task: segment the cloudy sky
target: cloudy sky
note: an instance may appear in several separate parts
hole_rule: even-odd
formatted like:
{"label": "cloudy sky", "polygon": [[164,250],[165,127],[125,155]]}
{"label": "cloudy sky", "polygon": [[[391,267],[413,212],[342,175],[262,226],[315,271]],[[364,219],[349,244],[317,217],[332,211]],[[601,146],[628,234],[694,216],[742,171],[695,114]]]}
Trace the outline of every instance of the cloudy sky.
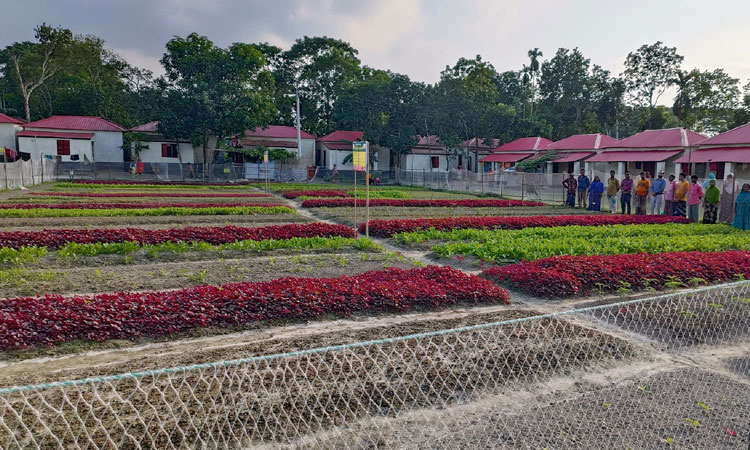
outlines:
{"label": "cloudy sky", "polygon": [[526,51],[537,46],[550,58],[558,47],[579,47],[588,58],[615,73],[621,73],[625,55],[643,44],[662,40],[685,56],[684,68],[712,69],[722,67],[745,84],[750,78],[750,25],[750,0],[636,0],[621,1],[591,0],[194,0],[26,0],[5,2],[1,9],[3,15],[0,45],[33,38],[33,27],[42,22],[68,27],[76,33],[97,35],[132,64],[160,72],[159,60],[168,39],[195,31],[224,46],[232,42],[267,42],[286,48],[303,35],[326,35],[348,41],[357,49],[364,64],[407,74],[417,81],[434,82],[442,69],[460,58],[480,54],[500,71],[520,68],[527,60]]}

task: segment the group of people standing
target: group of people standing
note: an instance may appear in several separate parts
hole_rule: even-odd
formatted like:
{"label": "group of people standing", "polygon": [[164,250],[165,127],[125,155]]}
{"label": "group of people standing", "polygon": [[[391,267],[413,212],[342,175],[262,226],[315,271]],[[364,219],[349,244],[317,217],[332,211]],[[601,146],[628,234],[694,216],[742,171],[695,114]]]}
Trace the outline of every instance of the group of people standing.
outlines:
{"label": "group of people standing", "polygon": [[693,174],[688,182],[686,174],[680,173],[677,180],[673,174],[665,179],[663,170],[659,172],[656,178],[652,178],[648,172],[641,172],[637,180],[632,178],[630,172],[626,172],[622,182],[615,175],[615,171],[611,171],[606,187],[597,175],[592,182],[586,174],[582,168],[577,179],[572,172],[562,183],[567,193],[566,203],[570,206],[582,208],[595,211],[601,211],[601,200],[606,192],[610,213],[616,213],[618,193],[620,197],[621,214],[631,214],[631,202],[637,215],[660,214],[687,217],[695,223],[699,222],[699,210],[702,203],[704,209],[703,223],[727,223],[744,230],[750,230],[750,184],[746,183],[741,186],[735,181],[733,173],[727,174],[720,190],[714,174],[702,185],[698,183],[698,176]]}

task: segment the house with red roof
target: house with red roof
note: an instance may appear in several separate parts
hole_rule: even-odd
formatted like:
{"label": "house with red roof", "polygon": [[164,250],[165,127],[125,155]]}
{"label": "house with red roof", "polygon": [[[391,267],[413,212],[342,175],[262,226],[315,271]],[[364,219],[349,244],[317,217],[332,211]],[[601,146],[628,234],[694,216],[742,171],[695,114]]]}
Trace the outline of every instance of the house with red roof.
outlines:
{"label": "house with red roof", "polygon": [[675,161],[686,151],[696,147],[698,143],[706,139],[706,136],[684,128],[671,128],[667,129],[646,130],[608,146],[604,150],[584,161],[589,164],[594,164],[593,169],[606,173],[613,169],[621,180],[626,171],[630,171],[632,175],[636,175],[642,171],[648,172],[653,176],[660,171],[678,174],[682,171],[691,171],[683,167]]}
{"label": "house with red roof", "polygon": [[22,120],[0,113],[0,149],[9,149],[16,152],[18,149],[17,144],[16,133],[21,130],[24,124]]}
{"label": "house with red roof", "polygon": [[720,181],[728,173],[734,173],[738,179],[750,180],[750,123],[748,123],[699,142],[698,147],[683,154],[675,163],[695,167],[695,172],[704,176],[713,172]]}
{"label": "house with red roof", "polygon": [[495,171],[499,171],[513,167],[516,163],[529,158],[537,154],[552,142],[551,140],[539,136],[535,137],[528,137],[520,138],[502,145],[493,149],[491,154],[478,160],[485,165],[485,170],[491,169]]}
{"label": "house with red roof", "polygon": [[435,171],[442,172],[446,172],[453,168],[457,167],[458,162],[456,158],[452,158],[439,136],[435,135],[421,136],[421,135],[416,136],[417,143],[411,147],[409,153],[401,155],[400,166],[402,169],[410,171],[425,171],[430,172]]}
{"label": "house with red roof", "polygon": [[[319,138],[316,141],[315,166],[322,167],[332,171],[335,165],[338,170],[353,170],[351,158],[345,165],[343,162],[346,157],[352,154],[352,142],[362,140],[364,132],[360,131],[353,131],[337,130]],[[371,148],[371,151],[375,150]]]}
{"label": "house with red roof", "polygon": [[489,142],[484,139],[475,137],[464,141],[458,146],[463,150],[466,155],[467,160],[465,166],[463,163],[463,155],[459,155],[458,166],[464,167],[477,173],[480,159],[492,153],[493,149],[497,148],[500,144],[500,139],[493,139]]}
{"label": "house with red roof", "polygon": [[[547,145],[539,155],[549,152],[554,152],[555,157],[547,163],[546,173],[576,173],[580,170],[582,161],[594,155],[604,148],[615,145],[620,141],[607,135],[599,133],[592,134],[583,134],[573,135],[551,143]],[[588,173],[590,169],[590,165],[585,163],[584,167]]]}
{"label": "house with red roof", "polygon": [[[300,139],[301,143],[300,148],[298,148],[296,127],[291,126],[272,125],[265,127],[258,127],[252,130],[247,130],[243,136],[234,138],[231,143],[232,146],[240,148],[255,148],[261,146],[271,149],[283,149],[297,156],[291,161],[291,165],[301,168],[313,166],[315,162],[315,136],[304,131],[300,131]],[[239,163],[244,162],[244,154],[237,152],[230,152],[230,155],[235,163]]]}
{"label": "house with red roof", "polygon": [[16,133],[19,151],[31,155],[31,159],[39,159],[46,155],[51,155],[59,161],[124,162],[124,152],[122,148],[124,128],[112,122],[99,117],[87,116],[62,116],[58,115],[25,124],[23,130]]}
{"label": "house with red roof", "polygon": [[[202,161],[202,149],[195,149],[190,141],[186,139],[170,140],[160,133],[158,129],[159,121],[153,121],[132,128],[128,131],[141,134],[147,138],[142,144],[147,147],[141,150],[137,156],[144,163],[175,163],[192,164],[198,161]],[[131,153],[125,155],[125,161],[132,161],[136,160],[136,155]]]}

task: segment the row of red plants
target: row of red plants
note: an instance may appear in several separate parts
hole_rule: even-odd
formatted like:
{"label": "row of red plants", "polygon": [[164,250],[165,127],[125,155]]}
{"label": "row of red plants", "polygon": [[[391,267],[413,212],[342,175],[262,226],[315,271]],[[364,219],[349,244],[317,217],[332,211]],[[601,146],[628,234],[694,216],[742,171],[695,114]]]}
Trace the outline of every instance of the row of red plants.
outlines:
{"label": "row of red plants", "polygon": [[175,181],[153,180],[73,180],[72,182],[76,184],[103,184],[108,185],[112,184],[127,185],[137,185],[141,184],[148,185],[185,185],[208,186],[232,186],[253,184],[249,181],[229,182],[207,182]]}
{"label": "row of red plants", "polygon": [[8,231],[0,232],[0,247],[18,248],[34,246],[58,249],[69,243],[89,244],[96,243],[106,243],[135,242],[142,245],[153,245],[169,242],[205,242],[216,245],[245,240],[264,240],[273,239],[278,240],[311,237],[355,237],[354,229],[343,225],[322,223],[310,223],[308,224],[289,224],[258,227],[222,226],[206,227],[193,227],[162,229],[153,230],[138,228],[100,229],[58,229],[38,231]]}
{"label": "row of red plants", "polygon": [[246,325],[257,321],[278,319],[295,320],[316,318],[326,315],[346,316],[358,312],[370,313],[403,311],[416,307],[438,308],[459,303],[483,303],[510,302],[508,293],[490,282],[448,267],[428,266],[409,270],[393,268],[334,278],[286,278],[263,282],[249,282],[213,286],[205,285],[169,291],[127,292],[66,297],[58,295],[6,299],[0,305],[0,348],[6,350],[35,346],[52,345],[76,340],[99,341],[145,337],[156,337],[193,330],[199,327],[226,327]]}
{"label": "row of red plants", "polygon": [[217,203],[163,202],[136,202],[134,203],[62,203],[40,204],[28,203],[6,204],[0,204],[0,209],[36,209],[40,208],[53,209],[137,209],[170,208],[176,207],[187,208],[207,208],[250,207],[273,207],[286,206],[279,204],[253,203],[225,202]]}
{"label": "row of red plants", "polygon": [[[390,237],[398,233],[426,230],[432,228],[442,231],[448,231],[456,229],[517,229],[533,227],[551,227],[575,225],[590,226],[629,224],[691,223],[686,217],[663,216],[591,215],[565,215],[561,216],[489,216],[481,217],[473,216],[436,218],[396,219],[392,220],[378,219],[369,221],[369,234],[376,237]],[[364,233],[365,229],[364,222],[359,229],[360,233]]]}
{"label": "row of red plants", "polygon": [[120,192],[116,193],[112,192],[106,193],[72,192],[33,192],[28,194],[34,196],[57,197],[73,197],[96,198],[137,198],[160,197],[189,198],[251,198],[272,197],[272,194],[260,193],[181,193],[157,192]]}
{"label": "row of red plants", "polygon": [[[437,200],[405,199],[369,199],[369,206],[404,207],[507,207],[530,206],[545,206],[545,204],[540,202],[515,200],[483,199],[471,199],[449,200],[445,199]],[[328,199],[308,199],[302,202],[301,206],[310,208],[317,207],[350,207],[355,205],[355,199],[351,198],[332,198]],[[357,199],[357,206],[365,206],[367,200],[361,199]]]}
{"label": "row of red plants", "polygon": [[303,196],[314,197],[352,197],[347,192],[335,190],[296,190],[294,191],[288,191],[283,194],[284,198],[293,199]]}
{"label": "row of red plants", "polygon": [[482,272],[482,276],[496,282],[541,298],[560,298],[597,292],[609,293],[623,289],[627,290],[660,289],[705,282],[710,283],[735,279],[739,276],[750,278],[750,251],[696,252],[646,253],[615,255],[571,256],[555,256],[534,261],[493,267]]}

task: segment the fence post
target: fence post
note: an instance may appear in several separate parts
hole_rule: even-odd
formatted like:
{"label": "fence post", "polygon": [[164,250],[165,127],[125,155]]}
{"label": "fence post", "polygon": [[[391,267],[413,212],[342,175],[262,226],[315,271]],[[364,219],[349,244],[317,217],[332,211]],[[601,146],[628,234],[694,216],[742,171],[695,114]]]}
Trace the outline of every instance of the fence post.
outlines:
{"label": "fence post", "polygon": [[502,199],[503,195],[504,182],[505,176],[505,172],[503,171],[501,172],[500,181],[500,196]]}
{"label": "fence post", "polygon": [[480,174],[481,178],[481,190],[482,196],[484,193],[484,172],[483,172]]}
{"label": "fence post", "polygon": [[426,185],[425,170],[423,167],[423,189]]}
{"label": "fence post", "polygon": [[525,172],[526,171],[522,172],[521,189],[521,200],[522,202],[524,201],[524,197],[525,179]]}

